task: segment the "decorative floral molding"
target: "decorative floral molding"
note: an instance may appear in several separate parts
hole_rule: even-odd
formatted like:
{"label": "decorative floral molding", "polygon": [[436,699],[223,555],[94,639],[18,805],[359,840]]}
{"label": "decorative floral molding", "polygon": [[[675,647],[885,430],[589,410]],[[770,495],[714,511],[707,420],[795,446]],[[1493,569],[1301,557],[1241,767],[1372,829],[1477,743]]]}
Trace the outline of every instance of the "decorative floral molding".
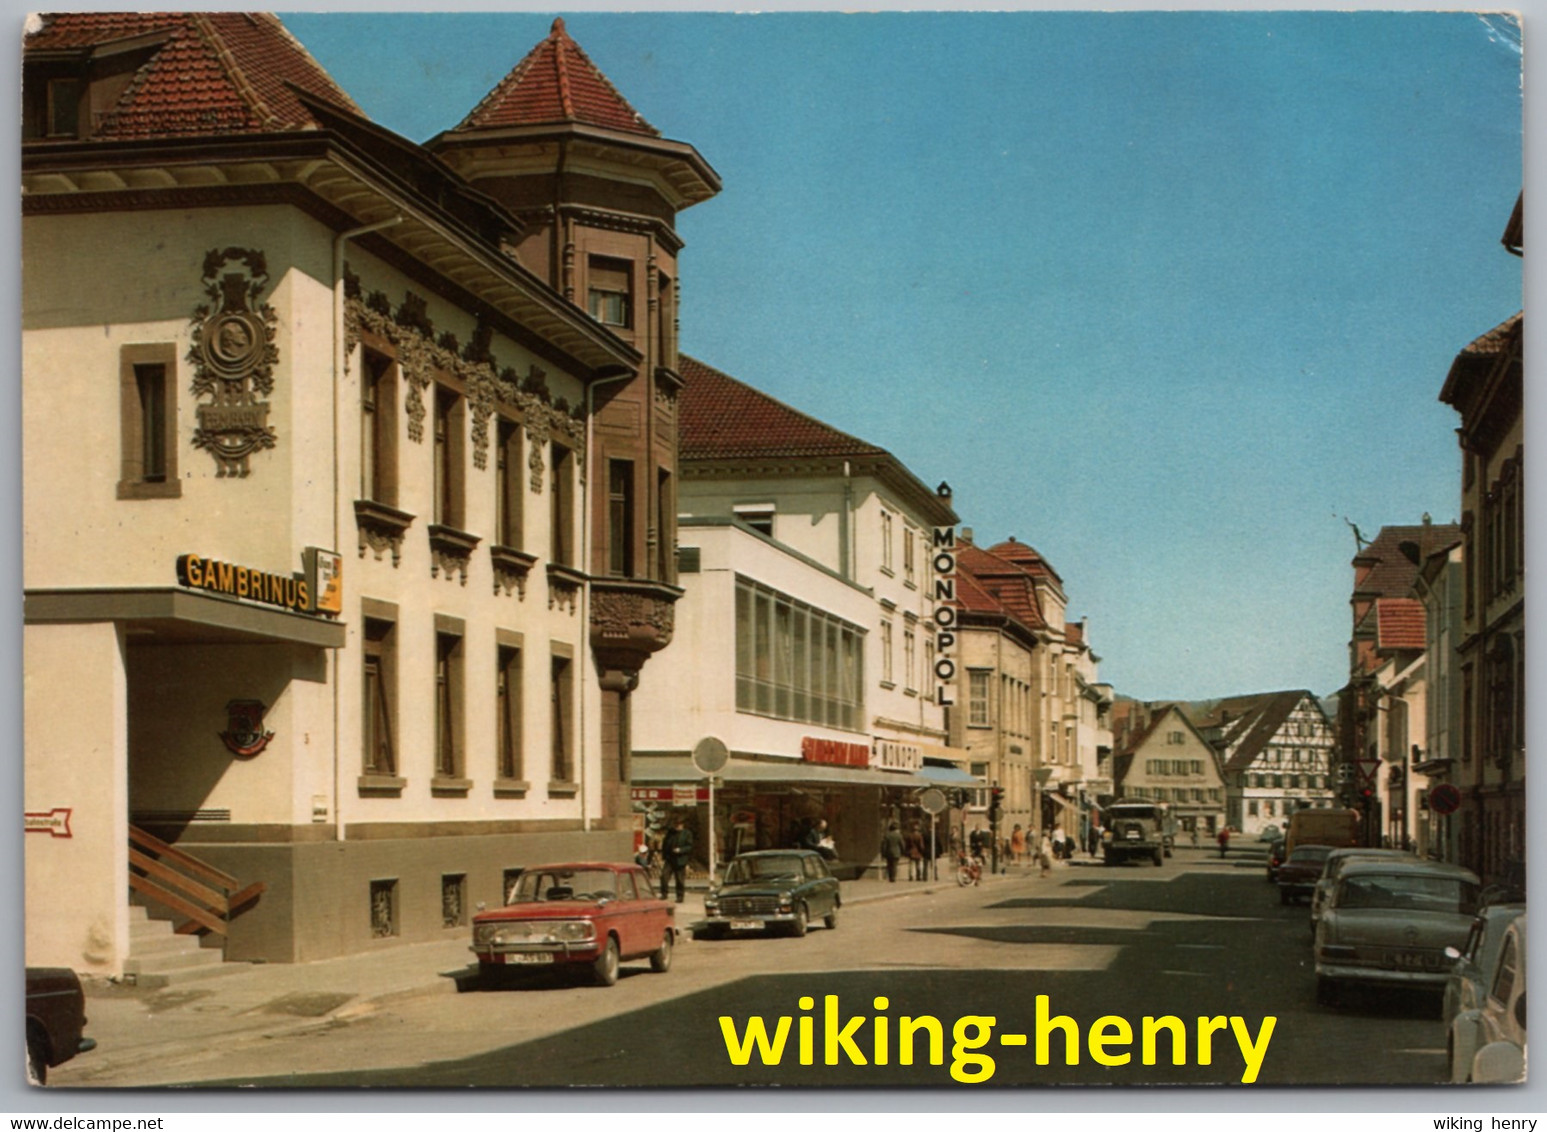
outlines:
{"label": "decorative floral molding", "polygon": [[362,295],[358,278],[346,269],[346,355],[352,355],[364,329],[393,344],[407,388],[404,404],[409,440],[424,443],[426,411],[425,393],[438,370],[460,381],[466,389],[471,416],[472,461],[479,471],[489,468],[490,420],[498,403],[515,406],[533,445],[531,491],[541,493],[545,458],[542,450],[550,440],[559,439],[576,454],[577,468],[584,474],[586,429],[583,402],[571,408],[565,398],[552,396],[545,371],[533,364],[523,379],[510,367],[501,367],[489,349],[493,331],[480,320],[467,344],[459,350],[456,336],[445,330],[437,337],[423,298],[409,291],[395,312],[384,292],[375,291]]}
{"label": "decorative floral molding", "polygon": [[197,404],[197,424],[193,437],[193,446],[209,451],[216,460],[218,478],[248,476],[251,453],[276,447],[276,430],[267,423],[269,403],[260,399],[273,393],[273,370],[278,361],[276,337],[277,316],[270,304],[258,302],[268,283],[265,256],[259,251],[232,246],[207,252],[201,272],[208,303],[196,307],[191,320],[191,344],[186,358],[195,370],[191,390],[195,398],[208,396],[211,400]]}
{"label": "decorative floral molding", "polygon": [[494,578],[494,594],[499,595],[502,590],[508,595],[514,589],[518,594],[519,599],[524,601],[528,576],[531,568],[537,561],[536,556],[508,547],[495,544],[490,547]]}
{"label": "decorative floral molding", "polygon": [[359,535],[359,555],[363,558],[368,547],[373,550],[376,560],[380,561],[385,551],[391,549],[393,566],[397,567],[400,563],[403,539],[415,516],[386,505],[367,500],[357,500],[354,504]]}
{"label": "decorative floral molding", "polygon": [[468,568],[472,554],[481,539],[477,536],[439,524],[431,524],[427,527],[431,554],[431,575],[436,578],[443,571],[448,579],[458,574],[462,585],[466,585]]}

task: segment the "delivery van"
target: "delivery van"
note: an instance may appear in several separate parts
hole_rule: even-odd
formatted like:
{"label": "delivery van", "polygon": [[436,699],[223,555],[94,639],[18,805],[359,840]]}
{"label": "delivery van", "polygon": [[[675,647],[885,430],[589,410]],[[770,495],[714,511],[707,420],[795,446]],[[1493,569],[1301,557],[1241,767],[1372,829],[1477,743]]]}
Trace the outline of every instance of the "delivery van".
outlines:
{"label": "delivery van", "polygon": [[1361,814],[1354,809],[1301,809],[1290,816],[1283,852],[1285,859],[1300,844],[1325,845],[1337,848],[1355,847],[1358,843],[1358,834]]}

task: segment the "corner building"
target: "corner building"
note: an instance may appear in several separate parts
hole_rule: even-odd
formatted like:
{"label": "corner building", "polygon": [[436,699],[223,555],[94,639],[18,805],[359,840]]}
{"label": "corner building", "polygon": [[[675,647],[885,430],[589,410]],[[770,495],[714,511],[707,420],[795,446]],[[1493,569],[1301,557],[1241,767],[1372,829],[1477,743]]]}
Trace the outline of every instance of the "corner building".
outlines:
{"label": "corner building", "polygon": [[[514,871],[547,858],[620,858],[629,851],[629,718],[648,658],[673,636],[676,451],[675,213],[718,192],[718,176],[689,145],[665,140],[627,105],[559,22],[462,123],[421,147],[372,124],[272,15],[95,13],[46,16],[25,42],[23,394],[27,852],[27,960],[113,975],[141,971],[129,927],[140,903],[234,960],[301,961],[462,933],[475,902],[497,902]],[[205,869],[202,894],[168,874]]]}

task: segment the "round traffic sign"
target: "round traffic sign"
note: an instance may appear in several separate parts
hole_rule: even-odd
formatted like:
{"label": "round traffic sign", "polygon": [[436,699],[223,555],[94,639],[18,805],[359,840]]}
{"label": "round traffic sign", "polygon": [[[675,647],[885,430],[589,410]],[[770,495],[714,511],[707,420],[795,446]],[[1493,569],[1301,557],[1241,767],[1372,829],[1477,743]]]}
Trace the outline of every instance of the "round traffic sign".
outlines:
{"label": "round traffic sign", "polygon": [[1428,794],[1429,807],[1431,811],[1442,816],[1454,814],[1460,807],[1462,800],[1462,796],[1458,787],[1450,783],[1442,783],[1433,787]]}
{"label": "round traffic sign", "polygon": [[729,752],[725,743],[719,739],[711,736],[701,739],[695,746],[692,753],[692,763],[705,776],[712,776],[725,766],[729,758]]}
{"label": "round traffic sign", "polygon": [[927,814],[936,815],[944,811],[947,807],[947,801],[943,792],[937,788],[931,787],[924,790],[919,797],[919,805]]}

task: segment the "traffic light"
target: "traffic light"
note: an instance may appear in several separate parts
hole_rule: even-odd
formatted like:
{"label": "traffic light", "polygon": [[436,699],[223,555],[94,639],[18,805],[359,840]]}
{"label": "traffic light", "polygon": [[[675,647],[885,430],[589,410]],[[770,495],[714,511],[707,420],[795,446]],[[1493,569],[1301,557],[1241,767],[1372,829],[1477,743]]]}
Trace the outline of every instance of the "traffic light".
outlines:
{"label": "traffic light", "polygon": [[995,785],[990,788],[990,795],[989,818],[991,822],[997,822],[1002,812],[1002,806],[1004,791],[1002,787]]}

